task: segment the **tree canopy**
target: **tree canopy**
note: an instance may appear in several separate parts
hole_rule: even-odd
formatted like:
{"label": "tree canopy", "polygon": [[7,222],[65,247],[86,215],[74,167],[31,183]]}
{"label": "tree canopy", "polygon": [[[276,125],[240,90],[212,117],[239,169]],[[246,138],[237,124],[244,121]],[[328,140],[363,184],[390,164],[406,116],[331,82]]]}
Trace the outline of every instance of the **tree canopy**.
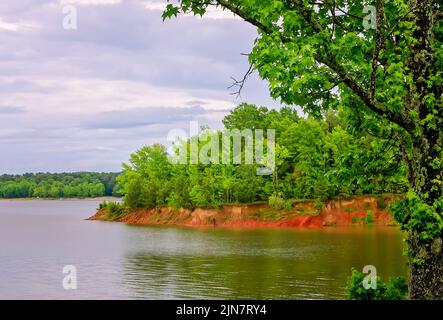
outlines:
{"label": "tree canopy", "polygon": [[179,0],[166,6],[163,16],[164,20],[182,13],[205,14],[211,6],[230,11],[257,28],[258,34],[249,57],[250,64],[269,85],[271,96],[289,105],[299,105],[309,114],[318,116],[323,110],[345,107],[356,131],[364,131],[385,137],[393,136],[398,142],[407,171],[410,190],[409,195],[394,211],[402,226],[408,233],[409,254],[411,258],[411,297],[420,299],[443,298],[443,206],[442,201],[443,167],[443,4],[441,0],[270,0]]}
{"label": "tree canopy", "polygon": [[[160,145],[146,146],[131,155],[129,162],[125,164],[123,174],[119,179],[123,188],[127,205],[131,207],[151,207],[169,205],[177,209],[183,207],[215,207],[229,203],[251,203],[259,201],[268,201],[277,197],[288,203],[294,199],[317,199],[324,200],[336,197],[388,193],[404,193],[407,189],[406,170],[401,160],[401,153],[395,140],[391,138],[379,138],[363,134],[352,134],[352,127],[346,123],[345,112],[330,112],[319,118],[300,118],[294,109],[286,107],[278,111],[247,104],[241,104],[227,115],[223,122],[228,129],[260,128],[267,127],[276,128],[277,142],[277,150],[285,150],[276,155],[282,155],[275,172],[269,176],[258,176],[256,172],[257,164],[182,164],[174,165],[170,163],[166,148]],[[223,131],[211,133],[218,137]],[[200,141],[200,148],[207,142]]]}
{"label": "tree canopy", "polygon": [[119,173],[98,173],[81,172],[77,173],[28,173],[21,175],[0,175],[0,198],[65,198],[78,197],[83,198],[105,196],[114,196],[119,195],[116,186],[116,178]]}

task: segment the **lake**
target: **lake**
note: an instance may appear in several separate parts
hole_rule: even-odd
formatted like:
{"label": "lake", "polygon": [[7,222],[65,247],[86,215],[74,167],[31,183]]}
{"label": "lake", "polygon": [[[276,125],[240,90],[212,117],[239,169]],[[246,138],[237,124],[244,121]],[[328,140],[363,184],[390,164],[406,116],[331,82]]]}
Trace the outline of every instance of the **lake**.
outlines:
{"label": "lake", "polygon": [[[284,229],[233,230],[227,229],[196,229],[165,227],[132,226],[113,222],[88,221],[84,219],[94,214],[99,202],[95,200],[70,200],[62,201],[26,200],[10,201],[0,201],[0,299],[235,299],[344,299],[346,280],[352,267],[362,270],[365,265],[374,265],[382,278],[407,275],[406,259],[403,255],[403,237],[397,227],[367,227],[327,228],[319,230]],[[63,285],[63,267],[72,264],[77,270],[78,290],[64,290]]]}

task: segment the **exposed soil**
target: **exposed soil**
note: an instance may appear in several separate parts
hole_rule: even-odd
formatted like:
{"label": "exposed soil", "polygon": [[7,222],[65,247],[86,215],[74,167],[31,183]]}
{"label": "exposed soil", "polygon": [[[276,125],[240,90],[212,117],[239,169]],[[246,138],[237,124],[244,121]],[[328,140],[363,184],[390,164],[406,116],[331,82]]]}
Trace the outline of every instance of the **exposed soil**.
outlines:
{"label": "exposed soil", "polygon": [[173,210],[167,207],[148,209],[136,209],[120,218],[108,219],[109,215],[106,209],[100,210],[88,220],[115,221],[140,225],[172,225],[194,227],[219,227],[242,228],[276,228],[280,227],[297,228],[318,228],[330,226],[346,226],[364,224],[370,224],[386,226],[395,224],[386,207],[392,200],[393,196],[382,198],[365,196],[348,199],[332,200],[325,203],[323,210],[317,210],[313,201],[301,201],[294,204],[290,210],[274,210],[266,204],[234,205],[226,205],[218,209],[207,209],[199,208],[192,210],[187,209]]}

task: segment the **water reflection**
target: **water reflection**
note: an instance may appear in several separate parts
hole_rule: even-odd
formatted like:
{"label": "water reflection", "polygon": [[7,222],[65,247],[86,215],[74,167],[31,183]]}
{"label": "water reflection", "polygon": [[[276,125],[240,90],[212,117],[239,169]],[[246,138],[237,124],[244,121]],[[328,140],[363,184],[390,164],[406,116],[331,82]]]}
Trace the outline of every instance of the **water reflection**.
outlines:
{"label": "water reflection", "polygon": [[[313,230],[203,230],[148,228],[152,236],[146,243],[139,243],[138,251],[127,256],[123,268],[123,282],[134,298],[166,299],[207,298],[230,299],[339,299],[345,297],[345,282],[352,266],[362,269],[364,265],[371,264],[376,266],[381,277],[407,274],[406,261],[402,254],[402,236],[398,230],[393,228],[365,228]],[[146,228],[132,228],[130,238],[134,237],[139,232],[147,232]],[[167,254],[161,254],[164,242],[168,242]],[[174,236],[169,238],[171,232]]]}
{"label": "water reflection", "polygon": [[[343,298],[346,279],[352,266],[362,269],[364,265],[376,265],[380,276],[406,275],[405,259],[402,254],[403,249],[402,236],[397,228],[333,228],[317,230],[242,230],[167,228],[129,226],[121,223],[91,222],[83,219],[95,212],[99,201],[0,201],[0,299],[157,299],[204,298],[237,299],[245,298],[258,299],[330,299]],[[70,264],[77,266],[79,286],[78,290],[64,290],[62,286],[63,266]]]}

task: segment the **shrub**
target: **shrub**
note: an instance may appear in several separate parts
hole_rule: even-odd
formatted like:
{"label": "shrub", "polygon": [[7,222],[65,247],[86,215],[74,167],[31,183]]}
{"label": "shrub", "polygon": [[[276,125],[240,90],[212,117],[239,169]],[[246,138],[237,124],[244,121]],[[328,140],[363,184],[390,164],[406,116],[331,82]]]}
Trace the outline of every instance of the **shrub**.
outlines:
{"label": "shrub", "polygon": [[352,219],[352,223],[354,224],[358,222],[358,220],[357,216],[353,216]]}
{"label": "shrub", "polygon": [[365,219],[365,223],[367,224],[371,224],[375,223],[375,215],[373,211],[371,210],[369,210],[366,215]]}
{"label": "shrub", "polygon": [[376,289],[371,289],[373,288],[366,289],[363,284],[366,275],[352,268],[352,273],[347,282],[347,293],[348,299],[355,300],[402,300],[406,299],[408,292],[408,287],[407,283],[405,279],[401,277],[396,277],[389,279],[387,283],[383,283],[379,277],[377,277],[377,285]]}
{"label": "shrub", "polygon": [[106,209],[107,207],[107,202],[105,201],[101,203],[100,203],[98,208],[96,209],[99,210]]}
{"label": "shrub", "polygon": [[108,212],[113,213],[120,211],[125,208],[123,205],[117,202],[109,202],[105,201],[101,203],[100,202],[98,209],[99,210],[106,209]]}
{"label": "shrub", "polygon": [[107,203],[106,207],[109,213],[113,214],[121,212],[124,207],[120,204],[115,202],[110,202],[108,203]]}
{"label": "shrub", "polygon": [[418,196],[414,191],[409,191],[406,199],[394,202],[391,206],[391,210],[394,217],[397,222],[401,223],[402,230],[409,232],[413,231],[417,233],[420,243],[425,244],[429,244],[437,238],[441,237],[443,229],[443,217],[440,212],[443,212],[443,198],[438,199],[431,205],[426,202],[426,198],[423,196]]}
{"label": "shrub", "polygon": [[167,202],[170,207],[174,210],[178,210],[184,207],[185,207],[185,203],[182,197],[175,192],[171,192],[171,193],[167,199]]}
{"label": "shrub", "polygon": [[284,210],[287,210],[285,211],[292,209],[293,207],[294,200],[290,199],[289,199],[285,201],[284,206]]}
{"label": "shrub", "polygon": [[280,210],[285,208],[285,200],[283,197],[282,193],[273,193],[268,199],[268,203],[270,207],[276,210]]}
{"label": "shrub", "polygon": [[119,203],[115,202],[107,202],[105,201],[99,205],[99,210],[106,209],[107,213],[103,216],[105,219],[114,220],[118,219],[126,215],[128,212],[127,208],[123,205]]}

